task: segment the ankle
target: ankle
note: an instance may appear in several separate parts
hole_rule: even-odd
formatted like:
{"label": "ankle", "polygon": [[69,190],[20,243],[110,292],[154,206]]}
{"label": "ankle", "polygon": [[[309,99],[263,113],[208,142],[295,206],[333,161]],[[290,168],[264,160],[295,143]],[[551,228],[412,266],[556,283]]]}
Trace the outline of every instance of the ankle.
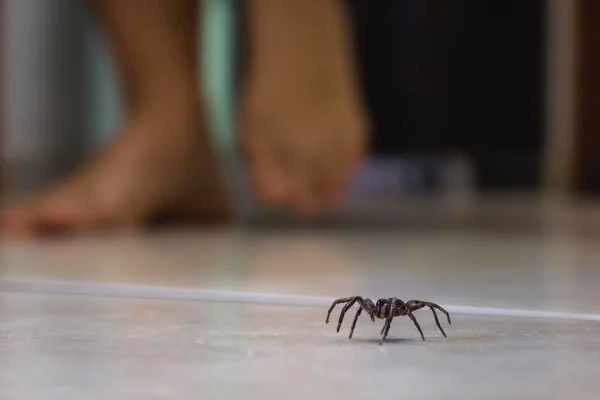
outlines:
{"label": "ankle", "polygon": [[204,102],[197,89],[196,85],[189,85],[185,88],[180,85],[175,85],[171,86],[159,87],[139,95],[129,100],[130,106],[129,113],[133,119],[161,119],[180,120],[184,118],[188,119],[202,112],[204,108]]}
{"label": "ankle", "polygon": [[130,110],[128,119],[130,125],[141,126],[155,130],[158,128],[166,129],[173,131],[184,129],[196,129],[204,123],[205,117],[205,107],[202,101],[198,100],[198,96],[167,95],[161,98],[157,96],[145,102]]}

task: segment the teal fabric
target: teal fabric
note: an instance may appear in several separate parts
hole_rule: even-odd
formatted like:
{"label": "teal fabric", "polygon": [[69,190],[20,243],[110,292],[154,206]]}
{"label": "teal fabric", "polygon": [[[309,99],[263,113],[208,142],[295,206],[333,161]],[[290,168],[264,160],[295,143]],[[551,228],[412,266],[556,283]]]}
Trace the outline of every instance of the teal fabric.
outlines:
{"label": "teal fabric", "polygon": [[233,7],[233,0],[204,0],[201,15],[203,19],[201,25],[201,47],[198,54],[203,54],[202,77],[210,110],[209,111],[213,136],[216,144],[224,156],[228,159],[233,156],[234,150],[234,94],[233,82],[235,25]]}
{"label": "teal fabric", "polygon": [[86,74],[89,85],[87,89],[89,96],[87,100],[88,105],[87,120],[87,151],[92,152],[112,138],[124,120],[122,103],[110,50],[105,39],[94,18],[88,15],[86,27],[86,44],[85,48],[87,64]]}

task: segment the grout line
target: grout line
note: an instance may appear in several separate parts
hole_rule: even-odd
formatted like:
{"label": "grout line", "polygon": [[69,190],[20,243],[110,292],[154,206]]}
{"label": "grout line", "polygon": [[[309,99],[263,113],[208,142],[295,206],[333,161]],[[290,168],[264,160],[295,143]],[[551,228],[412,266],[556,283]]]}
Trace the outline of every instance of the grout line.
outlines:
{"label": "grout line", "polygon": [[[0,292],[72,295],[150,299],[181,300],[248,303],[316,307],[329,307],[335,298],[250,292],[226,290],[192,289],[114,284],[90,284],[78,282],[65,282],[55,281],[37,282],[18,280],[0,280]],[[451,313],[474,315],[540,318],[552,319],[575,320],[600,321],[600,314],[591,314],[549,311],[512,309],[489,307],[479,307],[460,305],[446,305],[445,309]]]}

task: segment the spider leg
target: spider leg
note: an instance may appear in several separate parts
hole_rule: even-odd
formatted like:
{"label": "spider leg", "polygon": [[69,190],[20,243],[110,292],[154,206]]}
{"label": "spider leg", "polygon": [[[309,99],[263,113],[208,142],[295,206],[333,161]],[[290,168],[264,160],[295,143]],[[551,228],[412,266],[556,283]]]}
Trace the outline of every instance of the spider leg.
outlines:
{"label": "spider leg", "polygon": [[382,334],[384,334],[386,338],[388,334],[391,327],[391,323],[393,318],[397,316],[401,315],[398,311],[401,306],[403,306],[403,303],[401,304],[398,303],[398,300],[395,301],[396,306],[394,310],[390,310],[390,317],[391,317],[388,322],[387,320],[382,330]]}
{"label": "spider leg", "polygon": [[411,319],[417,328],[421,336],[423,341],[425,341],[425,338],[421,328],[415,317],[412,313],[410,309],[406,308],[406,313]]}
{"label": "spider leg", "polygon": [[434,308],[433,307],[429,307],[431,310],[434,316],[435,321],[442,334],[445,336],[443,337],[447,337],[447,336],[440,324],[437,314]]}
{"label": "spider leg", "polygon": [[358,298],[356,297],[349,297],[345,298],[341,298],[334,301],[330,307],[327,313],[326,323],[329,323],[330,315],[333,310],[337,304],[344,303],[346,303],[350,301],[355,300]]}
{"label": "spider leg", "polygon": [[[388,335],[391,325],[391,319],[386,319],[386,321],[381,331],[382,337],[379,344],[381,345],[386,339]],[[390,317],[393,318],[393,317],[394,316]]]}
{"label": "spider leg", "polygon": [[386,322],[384,324],[380,333],[380,335],[383,335],[387,325],[388,320],[387,319],[390,313],[389,312],[390,305],[387,302],[382,306],[381,311],[381,316],[382,318],[386,318]]}
{"label": "spider leg", "polygon": [[366,310],[369,315],[372,322],[376,321],[375,320],[374,311],[376,308],[375,304],[373,304],[372,300],[368,298],[363,299],[362,297],[357,297],[357,301],[364,310]]}
{"label": "spider leg", "polygon": [[413,312],[425,307],[425,305],[423,301],[417,300],[410,300],[405,303],[405,306]]}
{"label": "spider leg", "polygon": [[349,339],[351,339],[353,335],[354,330],[359,316],[361,315],[363,308],[364,307],[360,306],[355,315],[351,328],[349,336]]}
{"label": "spider leg", "polygon": [[[331,314],[336,305],[343,303],[353,302],[351,303],[358,302],[362,307],[362,308],[366,310],[370,317],[370,318],[374,323],[375,319],[374,310],[375,312],[376,308],[375,304],[368,298],[363,299],[361,296],[351,296],[353,297],[342,298],[335,300],[330,307],[327,313],[326,323],[329,323],[330,317]],[[347,310],[346,305],[342,311],[344,314]]]}
{"label": "spider leg", "polygon": [[[407,301],[406,306],[410,309],[410,313],[421,309],[425,307],[426,306],[423,302],[412,300],[408,302]],[[430,306],[429,308],[430,308],[433,314],[437,325],[444,337],[448,337],[447,336],[440,324],[439,321],[437,314],[434,309],[434,308]]]}
{"label": "spider leg", "polygon": [[388,320],[386,317],[386,320],[380,332],[380,335],[383,335],[385,331],[388,324]]}
{"label": "spider leg", "polygon": [[[393,310],[391,308],[389,311],[391,315],[391,316],[393,320],[393,317],[405,315],[405,304],[402,300],[394,298],[395,299],[392,299],[395,306]],[[386,338],[388,334],[391,327],[391,323],[392,321],[390,318],[389,323],[387,320],[386,323],[382,329],[381,334],[385,334]],[[386,303],[383,308],[385,309],[387,305]]]}
{"label": "spider leg", "polygon": [[438,327],[442,332],[446,336],[443,330],[440,325],[435,309],[436,308],[444,313],[447,317],[448,323],[451,324],[450,316],[448,312],[440,306],[434,303],[417,300],[412,300],[406,303],[411,312],[413,312],[424,307],[429,307],[434,315],[435,320]]}
{"label": "spider leg", "polygon": [[356,303],[357,299],[352,299],[354,300],[349,301],[343,308],[340,314],[337,327],[337,332],[339,333],[345,314],[352,306]]}
{"label": "spider leg", "polygon": [[[448,323],[451,324],[451,321],[449,313],[443,308],[440,306],[434,303],[426,302],[424,302],[424,304],[432,309],[437,308],[437,309],[445,314],[447,318]],[[434,313],[435,315],[435,312]]]}
{"label": "spider leg", "polygon": [[384,325],[383,334],[381,339],[378,345],[382,345],[385,340],[386,340],[389,330],[391,326],[392,319],[394,318],[394,314],[398,305],[396,298],[390,298],[390,306],[386,321]]}

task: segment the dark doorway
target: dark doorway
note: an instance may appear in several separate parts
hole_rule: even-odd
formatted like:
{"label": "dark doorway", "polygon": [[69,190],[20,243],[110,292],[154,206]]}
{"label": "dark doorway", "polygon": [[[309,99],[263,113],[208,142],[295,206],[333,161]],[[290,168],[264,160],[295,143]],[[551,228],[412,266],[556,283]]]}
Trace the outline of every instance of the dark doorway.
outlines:
{"label": "dark doorway", "polygon": [[512,0],[492,1],[470,0],[349,0],[354,20],[364,87],[375,125],[374,154],[387,156],[411,153],[433,155],[455,150],[466,152],[473,161],[479,189],[536,188],[540,182],[540,161],[543,147],[544,61],[544,44],[545,0]]}

